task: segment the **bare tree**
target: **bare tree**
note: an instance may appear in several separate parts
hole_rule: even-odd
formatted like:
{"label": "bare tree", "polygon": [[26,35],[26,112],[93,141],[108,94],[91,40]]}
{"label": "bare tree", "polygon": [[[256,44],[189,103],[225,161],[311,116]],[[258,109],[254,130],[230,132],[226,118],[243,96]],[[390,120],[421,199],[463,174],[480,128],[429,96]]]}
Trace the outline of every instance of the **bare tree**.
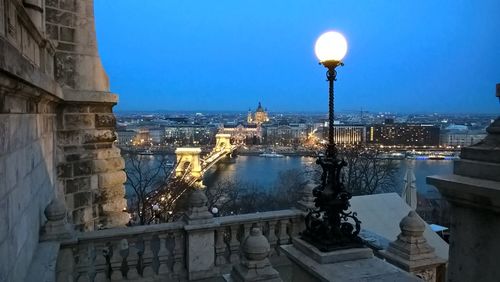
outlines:
{"label": "bare tree", "polygon": [[391,159],[383,159],[377,150],[366,148],[359,146],[341,148],[339,152],[340,157],[346,161],[347,165],[344,169],[344,184],[347,190],[354,195],[364,195],[395,191],[396,184],[395,179],[398,169],[397,164]]}
{"label": "bare tree", "polygon": [[161,221],[167,221],[176,214],[179,208],[178,201],[189,187],[185,182],[176,180],[171,178],[172,168],[166,155],[145,156],[132,152],[126,152],[124,156],[126,163],[125,169],[127,174],[127,180],[126,185],[131,188],[132,194],[129,199],[129,209],[134,213],[137,218],[137,224],[143,225],[152,223],[155,219]]}

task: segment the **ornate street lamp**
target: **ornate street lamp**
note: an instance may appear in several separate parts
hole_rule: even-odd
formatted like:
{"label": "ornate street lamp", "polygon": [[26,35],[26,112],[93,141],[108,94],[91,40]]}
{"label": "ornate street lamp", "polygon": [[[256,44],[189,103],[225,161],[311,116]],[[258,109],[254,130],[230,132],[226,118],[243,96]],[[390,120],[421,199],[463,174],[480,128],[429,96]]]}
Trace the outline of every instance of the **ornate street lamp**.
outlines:
{"label": "ornate street lamp", "polygon": [[326,151],[326,155],[318,158],[317,163],[322,167],[323,171],[320,185],[313,189],[313,193],[316,209],[309,212],[305,220],[306,226],[306,230],[301,233],[301,238],[315,246],[322,251],[330,251],[349,248],[362,247],[362,240],[358,237],[361,222],[356,218],[356,213],[348,212],[349,204],[352,195],[346,191],[341,176],[342,168],[346,165],[345,161],[338,158],[337,149],[334,140],[334,82],[336,79],[336,68],[343,65],[342,60],[347,52],[347,42],[343,35],[337,32],[331,31],[321,35],[316,42],[315,51],[320,63],[328,69],[326,77],[329,84],[329,126],[328,145]]}

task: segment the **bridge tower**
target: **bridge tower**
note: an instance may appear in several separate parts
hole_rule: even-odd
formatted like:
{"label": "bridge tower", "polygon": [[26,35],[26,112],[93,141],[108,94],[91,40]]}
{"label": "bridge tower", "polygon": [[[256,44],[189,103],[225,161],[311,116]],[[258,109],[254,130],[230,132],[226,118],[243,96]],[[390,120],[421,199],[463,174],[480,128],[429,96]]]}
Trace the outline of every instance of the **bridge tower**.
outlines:
{"label": "bridge tower", "polygon": [[219,152],[224,150],[226,151],[230,151],[232,147],[230,137],[231,139],[231,135],[230,134],[226,134],[218,133],[220,134],[216,134],[216,144],[214,150],[215,152]]}
{"label": "bridge tower", "polygon": [[202,168],[201,167],[200,158],[201,148],[177,148],[175,152],[177,159],[177,163],[175,171],[175,176],[178,177],[182,176],[188,168],[190,171],[190,175],[196,178],[201,177],[201,172]]}

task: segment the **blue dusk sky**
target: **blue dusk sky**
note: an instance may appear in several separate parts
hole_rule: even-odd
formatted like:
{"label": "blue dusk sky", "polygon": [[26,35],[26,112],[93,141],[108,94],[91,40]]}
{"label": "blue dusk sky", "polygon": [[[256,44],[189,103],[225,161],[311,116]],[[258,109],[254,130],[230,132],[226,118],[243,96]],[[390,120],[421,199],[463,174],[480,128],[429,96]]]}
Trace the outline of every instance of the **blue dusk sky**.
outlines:
{"label": "blue dusk sky", "polygon": [[99,51],[110,80],[111,90],[121,96],[116,110],[229,111],[245,111],[249,108],[255,109],[259,100],[271,111],[327,112],[327,90],[324,68],[318,64],[313,50],[315,41],[320,34],[331,29],[344,33],[349,45],[344,67],[338,69],[338,79],[336,83],[336,109],[343,111],[358,111],[362,108],[371,111],[397,112],[500,113],[500,104],[494,96],[496,83],[500,83],[500,0],[430,0],[410,1],[258,0],[248,1],[226,0],[203,1],[199,0],[95,0],[95,12]]}

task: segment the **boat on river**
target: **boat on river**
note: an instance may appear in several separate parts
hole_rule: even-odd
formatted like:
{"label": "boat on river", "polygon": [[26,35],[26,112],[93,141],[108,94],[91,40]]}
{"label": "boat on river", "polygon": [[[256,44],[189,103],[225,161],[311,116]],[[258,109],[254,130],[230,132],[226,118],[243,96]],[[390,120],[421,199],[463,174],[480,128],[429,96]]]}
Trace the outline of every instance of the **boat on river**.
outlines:
{"label": "boat on river", "polygon": [[277,154],[276,152],[271,152],[269,153],[263,153],[259,155],[260,157],[273,158],[281,158],[285,156],[281,154]]}

